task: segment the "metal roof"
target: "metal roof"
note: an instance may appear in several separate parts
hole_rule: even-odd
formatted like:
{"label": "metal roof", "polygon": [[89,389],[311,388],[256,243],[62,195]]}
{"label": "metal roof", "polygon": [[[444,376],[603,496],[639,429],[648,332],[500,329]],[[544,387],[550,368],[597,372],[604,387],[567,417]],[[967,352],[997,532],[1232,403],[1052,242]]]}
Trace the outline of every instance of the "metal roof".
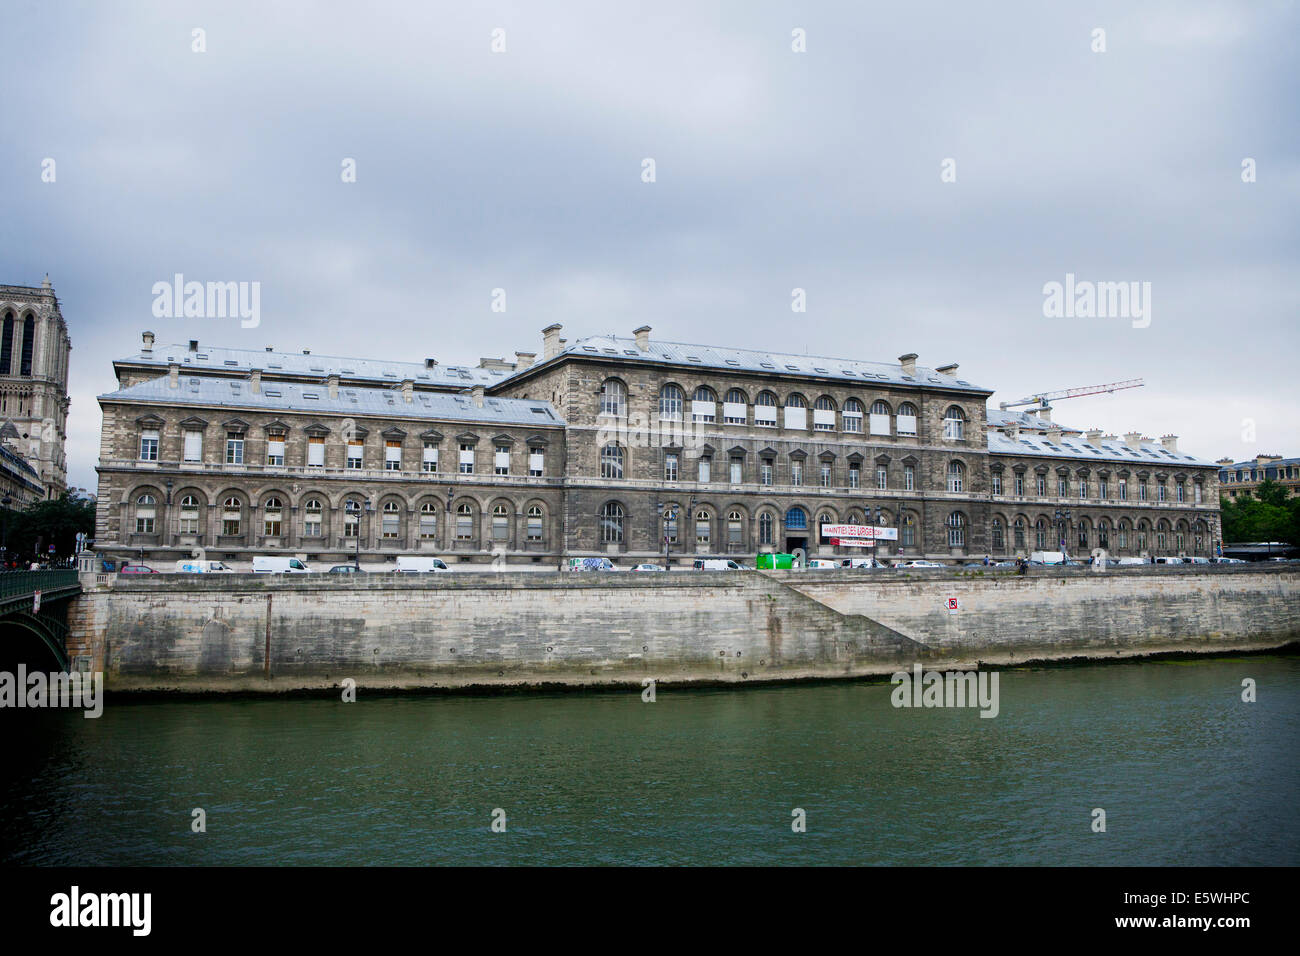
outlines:
{"label": "metal roof", "polygon": [[1261,464],[1254,459],[1229,465],[1220,466],[1221,470],[1227,471],[1232,470],[1253,470],[1257,471],[1274,468],[1278,466],[1291,466],[1300,465],[1300,458],[1291,458],[1271,459]]}
{"label": "metal roof", "polygon": [[769,375],[796,375],[871,386],[881,384],[912,386],[936,386],[951,390],[989,393],[993,391],[918,365],[915,375],[908,376],[898,364],[876,363],[840,358],[800,355],[651,340],[646,350],[637,349],[635,339],[609,335],[583,338],[564,348],[557,356],[585,356],[604,359],[653,361],[677,366],[740,371]]}
{"label": "metal roof", "polygon": [[162,402],[184,406],[207,406],[398,419],[420,419],[461,422],[559,427],[565,423],[548,401],[485,397],[481,408],[467,395],[436,392],[414,392],[410,403],[404,401],[400,388],[385,389],[339,386],[338,397],[331,400],[327,386],[263,380],[260,393],[253,393],[249,381],[182,374],[177,388],[171,388],[166,375],[98,396],[101,401],[153,403]]}
{"label": "metal roof", "polygon": [[420,385],[434,384],[444,387],[468,387],[475,384],[488,386],[502,381],[514,373],[472,366],[436,365],[428,369],[423,362],[399,362],[290,352],[264,351],[202,346],[191,353],[187,344],[157,345],[149,352],[140,351],[117,361],[166,368],[171,362],[180,363],[183,374],[187,368],[248,373],[249,369],[262,369],[267,377],[289,374],[324,378],[336,373],[343,378],[366,379],[396,383],[408,378]]}
{"label": "metal roof", "polygon": [[1073,427],[1041,418],[1028,412],[987,408],[987,424],[989,428],[1000,428],[1010,424],[1017,424],[1023,429],[1029,429],[1039,431],[1045,431],[1055,428],[1060,428],[1062,432],[1084,434],[1086,430]]}
{"label": "metal roof", "polygon": [[989,431],[988,436],[988,449],[991,454],[1050,457],[1110,464],[1122,463],[1134,465],[1163,465],[1167,467],[1217,467],[1213,463],[1182,452],[1172,452],[1156,443],[1143,443],[1140,452],[1121,441],[1098,440],[1095,444],[1077,436],[1065,437],[1055,443],[1039,435],[1020,436],[1017,440],[1001,433]]}

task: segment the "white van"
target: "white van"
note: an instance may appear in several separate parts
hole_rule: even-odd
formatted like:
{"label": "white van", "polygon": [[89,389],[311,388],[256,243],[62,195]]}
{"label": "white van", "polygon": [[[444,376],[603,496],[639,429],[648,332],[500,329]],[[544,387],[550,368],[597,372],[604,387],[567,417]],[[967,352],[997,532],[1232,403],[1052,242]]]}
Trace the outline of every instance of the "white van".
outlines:
{"label": "white van", "polygon": [[440,558],[429,556],[417,556],[399,555],[396,559],[396,571],[404,573],[450,572],[449,568]]}
{"label": "white van", "polygon": [[306,564],[297,558],[286,556],[253,556],[253,573],[309,573],[310,569]]}
{"label": "white van", "polygon": [[743,570],[742,566],[734,560],[726,559],[695,559],[692,566],[694,571],[704,570],[708,571],[719,570]]}
{"label": "white van", "polygon": [[600,571],[615,572],[619,569],[607,558],[601,557],[587,557],[583,558],[569,558],[566,567],[568,571]]}
{"label": "white van", "polygon": [[841,559],[840,566],[844,568],[855,569],[871,569],[883,567],[874,557],[850,557]]}
{"label": "white van", "polygon": [[193,559],[184,559],[176,562],[176,572],[181,573],[235,573],[234,570],[220,561]]}
{"label": "white van", "polygon": [[826,559],[814,558],[808,560],[806,566],[809,569],[836,569],[841,567],[841,562],[837,559]]}
{"label": "white van", "polygon": [[1131,556],[1119,557],[1116,562],[1117,566],[1123,566],[1144,565],[1150,563],[1146,558]]}
{"label": "white van", "polygon": [[1038,562],[1047,565],[1061,565],[1066,563],[1066,557],[1064,553],[1060,551],[1035,551],[1031,553],[1029,560],[1032,562]]}

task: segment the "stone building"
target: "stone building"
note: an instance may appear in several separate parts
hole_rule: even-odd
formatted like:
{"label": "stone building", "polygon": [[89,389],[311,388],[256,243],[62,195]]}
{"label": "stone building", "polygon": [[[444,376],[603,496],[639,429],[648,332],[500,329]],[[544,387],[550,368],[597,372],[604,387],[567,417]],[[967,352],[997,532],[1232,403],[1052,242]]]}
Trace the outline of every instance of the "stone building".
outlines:
{"label": "stone building", "polygon": [[1246,493],[1252,493],[1264,480],[1271,480],[1283,486],[1290,495],[1300,495],[1300,458],[1286,458],[1276,455],[1260,455],[1252,460],[1235,462],[1230,458],[1219,459],[1216,463],[1219,467],[1219,479],[1224,494],[1232,500]]}
{"label": "stone building", "polygon": [[1119,439],[1055,425],[1043,417],[987,411],[990,390],[957,377],[958,366],[921,367],[914,353],[880,363],[660,342],[643,326],[630,337],[598,336],[567,343],[555,324],[543,330],[543,351],[466,366],[375,361],[280,352],[201,348],[198,342],[157,347],[147,332],[141,352],[114,362],[120,388],[99,398],[103,413],[97,544],[107,557],[165,561],[199,547],[236,562],[278,548],[327,564],[357,551],[371,559],[422,550],[464,561],[554,564],[571,555],[611,555],[621,563],[802,549],[811,555],[864,554],[821,528],[838,524],[882,527],[881,556],[965,561],[1061,549],[1086,556],[1096,546],[1121,554],[1212,554],[1218,518],[1216,466],[1179,451],[1172,435],[1155,444],[1135,433]]}
{"label": "stone building", "polygon": [[40,288],[0,284],[0,441],[31,465],[42,487],[37,497],[57,497],[67,488],[65,447],[68,407],[68,366],[71,343],[59,303],[47,275]]}

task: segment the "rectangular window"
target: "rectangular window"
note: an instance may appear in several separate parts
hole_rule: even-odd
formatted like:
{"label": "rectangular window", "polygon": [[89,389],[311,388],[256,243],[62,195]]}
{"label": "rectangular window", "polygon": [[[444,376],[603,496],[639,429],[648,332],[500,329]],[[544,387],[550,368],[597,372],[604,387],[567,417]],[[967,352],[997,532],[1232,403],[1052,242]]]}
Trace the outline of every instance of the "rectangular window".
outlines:
{"label": "rectangular window", "polygon": [[1100,479],[1098,487],[1098,495],[1099,499],[1104,500],[1108,499],[1109,485],[1108,481],[1104,479]]}
{"label": "rectangular window", "polygon": [[460,444],[459,449],[459,472],[463,474],[472,474],[474,470],[474,444]]}
{"label": "rectangular window", "polygon": [[855,463],[850,463],[848,471],[849,487],[855,489],[860,488],[860,476],[861,468],[859,464]]}
{"label": "rectangular window", "polygon": [[813,423],[814,421],[814,430],[825,431],[831,431],[835,430],[835,411],[832,409],[826,409],[816,408],[814,411]]}
{"label": "rectangular window", "polygon": [[1037,496],[1046,496],[1046,475],[1036,475],[1035,487]]}
{"label": "rectangular window", "polygon": [[703,482],[707,482],[711,481],[711,458],[704,457],[699,460],[698,469],[698,481]]}
{"label": "rectangular window", "polygon": [[1125,501],[1128,497],[1127,490],[1127,479],[1119,479],[1118,484],[1118,496],[1121,501]]}
{"label": "rectangular window", "polygon": [[991,477],[991,493],[994,495],[1002,495],[1002,476],[998,473],[993,473]]}
{"label": "rectangular window", "polygon": [[307,449],[308,453],[307,465],[310,467],[323,467],[325,463],[325,440],[324,436],[309,436]]}
{"label": "rectangular window", "polygon": [[321,536],[322,530],[322,520],[319,512],[309,512],[305,514],[304,525],[304,537],[317,537]]}
{"label": "rectangular window", "polygon": [[419,521],[419,535],[422,540],[435,540],[437,537],[437,516],[434,508],[437,506],[425,505],[429,510],[422,509]]}
{"label": "rectangular window", "polygon": [[887,414],[881,414],[873,413],[869,415],[869,424],[870,434],[886,436],[890,434],[890,416]]}
{"label": "rectangular window", "polygon": [[774,469],[773,462],[769,459],[765,459],[761,462],[760,469],[760,484],[765,485],[773,485]]}
{"label": "rectangular window", "polygon": [[157,461],[159,457],[159,432],[156,430],[141,431],[140,444],[140,460],[145,461]]}
{"label": "rectangular window", "polygon": [[755,424],[758,426],[771,427],[775,427],[777,423],[777,408],[773,405],[760,405],[755,405]]}
{"label": "rectangular window", "polygon": [[494,473],[497,475],[508,475],[510,468],[510,447],[505,445],[496,446],[494,457]]}
{"label": "rectangular window", "polygon": [[230,432],[227,437],[226,454],[226,464],[243,464],[244,460],[244,439],[242,433]]}
{"label": "rectangular window", "polygon": [[862,429],[862,416],[860,412],[854,411],[844,411],[841,417],[843,431],[847,433],[861,433]]}
{"label": "rectangular window", "polygon": [[473,514],[458,514],[456,520],[456,538],[459,540],[470,540],[473,536]]}
{"label": "rectangular window", "polygon": [[1198,482],[1193,484],[1194,498],[1194,504],[1199,506],[1202,502],[1202,484]]}
{"label": "rectangular window", "polygon": [[285,444],[285,437],[282,435],[272,435],[268,437],[267,446],[267,455],[266,464],[269,466],[284,466]]}
{"label": "rectangular window", "polygon": [[723,409],[724,423],[733,424],[747,424],[747,407],[745,403],[741,402],[724,402]]}
{"label": "rectangular window", "polygon": [[202,446],[203,432],[191,430],[184,433],[184,449],[183,454],[185,462],[202,462]]}
{"label": "rectangular window", "polygon": [[1166,500],[1166,484],[1163,482],[1159,482],[1157,486],[1157,500],[1162,502]]}
{"label": "rectangular window", "polygon": [[1064,497],[1068,496],[1068,479],[1065,477],[1058,477],[1058,497]]}
{"label": "rectangular window", "polygon": [[730,458],[730,484],[740,484],[743,480],[743,460],[739,458]]}
{"label": "rectangular window", "polygon": [[674,482],[678,480],[678,455],[675,453],[669,453],[665,455],[664,464],[664,477],[665,481]]}
{"label": "rectangular window", "polygon": [[422,471],[426,473],[437,473],[439,461],[439,448],[437,444],[426,440],[423,445],[422,460]]}
{"label": "rectangular window", "polygon": [[540,477],[544,475],[544,452],[539,449],[533,449],[529,455],[529,475],[533,477]]}
{"label": "rectangular window", "polygon": [[402,444],[401,440],[386,440],[385,445],[385,470],[394,471],[401,471]]}
{"label": "rectangular window", "polygon": [[527,518],[526,531],[526,536],[528,541],[542,541],[542,517],[539,515],[531,515]]}
{"label": "rectangular window", "polygon": [[709,401],[692,401],[691,405],[692,417],[692,421],[710,423],[716,421],[716,403]]}
{"label": "rectangular window", "polygon": [[799,430],[807,430],[807,425],[806,408],[787,406],[785,409],[785,420],[784,424],[786,429]]}
{"label": "rectangular window", "polygon": [[917,433],[917,419],[915,415],[905,415],[900,413],[896,418],[897,430],[898,435],[915,436]]}
{"label": "rectangular window", "polygon": [[904,489],[908,491],[915,491],[915,471],[914,466],[908,465],[904,467]]}
{"label": "rectangular window", "polygon": [[802,461],[791,461],[791,485],[798,486],[802,486],[803,482],[803,466]]}
{"label": "rectangular window", "polygon": [[1180,503],[1185,501],[1185,482],[1177,482],[1176,487],[1176,500]]}
{"label": "rectangular window", "polygon": [[350,469],[362,469],[364,461],[364,446],[362,440],[350,440],[348,444],[346,466]]}
{"label": "rectangular window", "polygon": [[1016,496],[1024,496],[1024,476],[1021,474],[1016,474],[1014,480],[1014,492]]}
{"label": "rectangular window", "polygon": [[1078,496],[1081,500],[1087,497],[1087,479],[1081,476],[1078,480]]}
{"label": "rectangular window", "polygon": [[876,485],[877,489],[887,489],[887,467],[879,464],[876,469]]}
{"label": "rectangular window", "polygon": [[821,487],[830,487],[832,483],[832,466],[828,463],[821,463],[819,471],[819,479]]}
{"label": "rectangular window", "polygon": [[386,539],[395,539],[398,537],[400,525],[400,513],[385,511],[382,517],[382,537]]}
{"label": "rectangular window", "polygon": [[1139,500],[1146,501],[1148,497],[1147,488],[1147,481],[1140,481],[1138,486],[1139,492]]}
{"label": "rectangular window", "polygon": [[179,532],[182,534],[198,534],[198,529],[199,515],[197,506],[188,506],[182,505],[180,513]]}

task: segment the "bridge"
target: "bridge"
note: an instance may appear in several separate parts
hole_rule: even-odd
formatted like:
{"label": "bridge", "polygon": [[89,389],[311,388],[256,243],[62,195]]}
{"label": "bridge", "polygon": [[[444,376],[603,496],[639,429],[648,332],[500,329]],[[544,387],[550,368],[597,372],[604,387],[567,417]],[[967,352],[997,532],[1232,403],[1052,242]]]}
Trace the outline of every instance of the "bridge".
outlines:
{"label": "bridge", "polygon": [[[59,670],[69,670],[67,647],[68,626],[66,622],[68,601],[81,593],[78,572],[74,569],[0,572],[0,631],[16,629],[34,636],[48,651]],[[11,641],[4,641],[4,656],[9,656],[13,650]]]}

